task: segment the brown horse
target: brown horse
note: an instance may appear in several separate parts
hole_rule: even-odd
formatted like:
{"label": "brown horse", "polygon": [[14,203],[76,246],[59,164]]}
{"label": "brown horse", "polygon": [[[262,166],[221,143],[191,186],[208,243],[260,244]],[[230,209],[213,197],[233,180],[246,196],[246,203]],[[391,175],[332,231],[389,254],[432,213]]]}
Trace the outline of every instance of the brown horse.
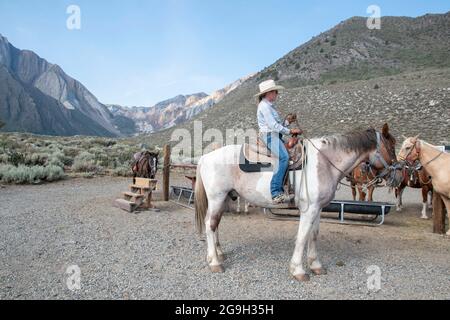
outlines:
{"label": "brown horse", "polygon": [[[370,161],[362,163],[358,166],[352,171],[350,181],[352,190],[353,200],[356,200],[358,189],[359,195],[359,201],[366,201],[366,195],[368,195],[368,201],[371,202],[373,201],[373,193],[376,185],[382,182],[382,179],[378,179],[375,177],[379,176],[382,170],[376,168],[372,165]],[[395,149],[396,140],[389,131],[389,127],[387,123],[382,127],[382,134],[391,149]]]}
{"label": "brown horse", "polygon": [[430,209],[431,205],[431,201],[432,197],[428,195],[433,192],[433,188],[432,184],[431,177],[424,167],[417,160],[414,165],[406,165],[403,170],[403,181],[399,188],[395,188],[395,195],[397,199],[397,211],[401,211],[403,207],[402,198],[403,191],[407,187],[414,188],[422,190],[422,196],[423,202],[422,214],[421,219],[428,219],[427,212],[427,202]]}
{"label": "brown horse", "polygon": [[145,151],[134,154],[134,159],[132,163],[133,178],[139,177],[140,178],[155,179],[157,171],[159,152],[154,152]]}

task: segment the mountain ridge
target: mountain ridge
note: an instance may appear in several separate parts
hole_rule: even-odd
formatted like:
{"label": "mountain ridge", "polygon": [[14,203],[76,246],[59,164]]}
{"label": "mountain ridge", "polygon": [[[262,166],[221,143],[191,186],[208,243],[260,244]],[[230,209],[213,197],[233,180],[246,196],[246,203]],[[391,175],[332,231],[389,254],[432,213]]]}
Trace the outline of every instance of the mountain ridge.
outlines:
{"label": "mountain ridge", "polygon": [[10,44],[6,37],[0,35],[0,67],[1,76],[4,81],[0,88],[0,116],[6,124],[2,130],[7,131],[13,131],[28,132],[40,134],[63,135],[96,135],[114,137],[122,135],[111,123],[112,115],[106,107],[98,101],[96,97],[81,83],[67,75],[60,66],[51,63],[29,50],[21,50]]}
{"label": "mountain ridge", "polygon": [[[318,105],[314,107],[319,117],[316,121],[308,121],[306,129],[318,136],[352,129],[346,119],[344,125],[340,124],[342,114],[350,112],[349,107],[356,108],[355,101],[347,101],[345,97],[331,90],[336,97],[336,102],[325,100],[332,88],[343,85],[347,94],[363,96],[374,105],[368,106],[366,101],[355,98],[358,103],[368,108],[373,108],[376,116],[371,118],[372,122],[378,124],[391,117],[386,108],[399,117],[404,128],[395,128],[396,133],[408,128],[415,133],[419,127],[431,141],[447,139],[442,130],[447,124],[445,117],[425,124],[416,119],[409,124],[407,111],[416,114],[423,108],[432,112],[428,105],[432,101],[438,98],[440,102],[434,111],[443,113],[445,105],[449,105],[445,82],[450,66],[450,12],[442,14],[429,14],[415,18],[405,17],[382,18],[381,30],[369,30],[366,25],[367,18],[353,17],[341,22],[337,25],[305,42],[256,74],[214,106],[186,123],[165,131],[150,135],[148,139],[158,145],[169,142],[174,129],[186,129],[192,132],[194,121],[202,121],[204,130],[215,128],[224,132],[228,129],[257,128],[256,117],[256,101],[253,96],[258,92],[258,83],[268,79],[274,79],[288,89],[280,95],[280,111],[285,112],[306,112],[298,103],[310,106],[312,100]],[[396,92],[390,92],[387,86],[392,86],[391,80],[410,85],[411,90],[404,90],[396,86]],[[414,83],[404,80],[419,71],[416,80],[423,88]],[[418,95],[422,99],[402,99],[397,97],[405,94]],[[365,93],[353,93],[346,84],[353,85],[359,90],[364,87]],[[363,119],[355,118],[353,127],[367,124]],[[329,114],[322,120],[330,122],[328,126],[321,125],[320,114]],[[387,106],[378,105],[372,96],[384,102]],[[382,91],[386,96],[378,96]],[[328,108],[332,108],[333,112],[329,112]],[[428,87],[430,83],[435,87]]]}

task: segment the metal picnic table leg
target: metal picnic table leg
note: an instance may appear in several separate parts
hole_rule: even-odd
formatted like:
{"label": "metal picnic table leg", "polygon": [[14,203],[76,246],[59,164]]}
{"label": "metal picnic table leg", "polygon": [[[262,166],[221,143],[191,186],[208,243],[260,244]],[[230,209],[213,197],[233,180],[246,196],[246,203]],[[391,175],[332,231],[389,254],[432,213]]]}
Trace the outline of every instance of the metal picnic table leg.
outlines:
{"label": "metal picnic table leg", "polygon": [[385,210],[386,206],[384,205],[382,205],[382,219],[380,223],[377,225],[383,225],[385,220]]}
{"label": "metal picnic table leg", "polygon": [[192,198],[194,194],[194,193],[192,190],[188,203],[189,206],[191,204]]}

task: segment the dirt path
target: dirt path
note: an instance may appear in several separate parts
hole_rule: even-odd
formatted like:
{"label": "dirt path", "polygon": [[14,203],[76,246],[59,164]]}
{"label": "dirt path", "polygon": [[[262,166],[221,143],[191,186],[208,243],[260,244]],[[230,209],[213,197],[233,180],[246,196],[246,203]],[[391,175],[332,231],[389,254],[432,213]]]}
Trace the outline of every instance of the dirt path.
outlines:
{"label": "dirt path", "polygon": [[[225,274],[215,275],[210,273],[205,262],[206,243],[196,236],[193,225],[193,211],[179,207],[172,203],[158,203],[159,213],[143,212],[139,214],[128,214],[112,206],[112,202],[130,184],[128,179],[106,177],[89,180],[76,179],[40,186],[9,186],[0,189],[0,299],[7,299],[208,299],[383,299],[387,298],[396,299],[450,299],[450,238],[431,234],[432,222],[420,220],[420,195],[418,190],[406,190],[405,195],[405,211],[400,213],[392,212],[383,227],[360,227],[322,223],[319,241],[319,253],[329,274],[321,277],[312,276],[311,282],[304,284],[293,281],[288,272],[288,264],[293,252],[298,223],[291,221],[273,221],[268,219],[257,209],[252,209],[249,215],[226,214],[221,225],[221,241],[227,255]],[[370,292],[367,287],[367,268],[372,265],[379,266],[382,275],[381,292]],[[79,266],[81,273],[81,290],[73,292],[68,289],[66,269],[73,264]],[[392,201],[392,195],[376,190],[375,200]],[[341,189],[336,198],[350,198],[350,190]],[[181,176],[178,183],[185,183]]]}

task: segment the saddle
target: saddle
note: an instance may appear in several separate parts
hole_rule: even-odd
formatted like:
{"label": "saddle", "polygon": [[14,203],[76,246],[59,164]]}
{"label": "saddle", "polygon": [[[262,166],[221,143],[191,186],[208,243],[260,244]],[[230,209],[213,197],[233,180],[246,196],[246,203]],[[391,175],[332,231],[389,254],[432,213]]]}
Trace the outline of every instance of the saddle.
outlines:
{"label": "saddle", "polygon": [[[256,145],[247,143],[242,146],[240,164],[240,169],[245,172],[255,172],[274,171],[274,166],[277,160],[276,156],[272,155],[270,151],[262,140],[258,138]],[[291,138],[290,140],[286,145],[286,149],[288,150],[289,158],[289,166],[288,171],[292,171],[301,170],[303,165],[303,153],[304,155],[303,144],[296,138]]]}

